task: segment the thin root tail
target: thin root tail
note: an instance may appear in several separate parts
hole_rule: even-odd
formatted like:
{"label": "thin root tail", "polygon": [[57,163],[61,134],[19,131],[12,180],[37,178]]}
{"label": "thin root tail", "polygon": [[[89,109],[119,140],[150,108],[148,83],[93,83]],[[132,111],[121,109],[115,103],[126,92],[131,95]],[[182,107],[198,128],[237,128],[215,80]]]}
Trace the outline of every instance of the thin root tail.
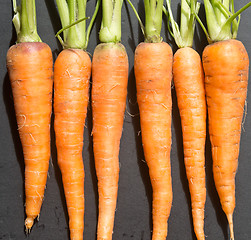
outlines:
{"label": "thin root tail", "polygon": [[234,215],[230,214],[228,216],[227,214],[228,224],[229,222],[230,236],[230,240],[234,240],[234,236],[233,221],[233,216]]}

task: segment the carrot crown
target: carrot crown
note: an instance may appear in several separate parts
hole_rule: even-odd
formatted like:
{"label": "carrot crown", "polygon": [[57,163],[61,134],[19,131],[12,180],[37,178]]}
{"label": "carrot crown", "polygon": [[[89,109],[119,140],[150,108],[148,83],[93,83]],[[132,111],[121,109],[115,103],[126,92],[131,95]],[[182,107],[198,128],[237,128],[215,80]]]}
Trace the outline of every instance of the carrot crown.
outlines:
{"label": "carrot crown", "polygon": [[[207,37],[209,43],[226,40],[230,39],[234,39],[237,37],[238,29],[240,21],[240,14],[251,5],[251,1],[239,10],[240,11],[235,12],[234,7],[234,0],[204,0],[208,30],[208,32],[196,13],[195,14],[196,18],[197,18],[199,23],[204,31]],[[238,21],[237,19],[238,16]]]}
{"label": "carrot crown", "polygon": [[35,4],[35,0],[21,0],[21,5],[17,6],[16,0],[13,0],[13,6],[14,16],[12,21],[13,21],[17,35],[17,43],[26,42],[42,42],[37,32],[36,13]]}
{"label": "carrot crown", "polygon": [[[86,8],[87,0],[56,0],[57,5],[60,18],[62,26],[62,29],[55,35],[57,36],[64,49],[65,48],[86,49],[88,44],[89,36],[92,27],[98,11],[100,4],[100,0],[97,1],[96,7],[91,20],[88,27],[86,32],[86,24],[85,20],[89,18],[86,17]],[[63,39],[58,35],[63,31]]]}
{"label": "carrot crown", "polygon": [[114,42],[115,43],[120,42],[121,38],[121,10],[123,2],[123,0],[102,0],[102,14],[103,14],[102,18],[101,29],[99,33],[99,37],[100,41],[106,43],[110,43]]}
{"label": "carrot crown", "polygon": [[[194,30],[195,26],[195,14],[192,13],[194,13],[198,14],[200,6],[200,2],[199,4],[196,0],[181,0],[181,12],[180,25],[180,29],[176,21],[174,20],[171,8],[171,0],[167,0],[167,11],[165,7],[163,10],[165,14],[168,18],[168,27],[169,31],[175,40],[176,43],[179,48],[188,47],[192,47],[193,43]],[[171,28],[170,30],[169,22],[170,21],[172,30]]]}

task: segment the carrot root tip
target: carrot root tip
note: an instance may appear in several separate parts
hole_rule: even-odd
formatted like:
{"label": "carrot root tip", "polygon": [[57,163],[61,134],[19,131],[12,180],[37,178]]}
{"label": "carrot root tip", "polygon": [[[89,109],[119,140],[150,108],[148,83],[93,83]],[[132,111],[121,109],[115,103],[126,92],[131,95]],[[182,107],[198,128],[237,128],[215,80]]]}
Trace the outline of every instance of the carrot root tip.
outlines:
{"label": "carrot root tip", "polygon": [[227,215],[228,222],[229,222],[230,236],[230,240],[234,240],[234,236],[233,223],[233,218],[232,214],[228,214],[230,215]]}
{"label": "carrot root tip", "polygon": [[26,233],[29,234],[33,225],[34,221],[34,219],[30,217],[27,217],[25,221]]}

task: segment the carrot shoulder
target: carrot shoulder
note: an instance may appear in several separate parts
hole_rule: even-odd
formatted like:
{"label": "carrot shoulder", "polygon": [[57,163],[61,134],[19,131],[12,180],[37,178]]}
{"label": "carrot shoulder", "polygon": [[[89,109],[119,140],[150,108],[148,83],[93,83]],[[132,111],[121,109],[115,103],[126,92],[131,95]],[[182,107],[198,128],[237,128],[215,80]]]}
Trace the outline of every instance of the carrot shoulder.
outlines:
{"label": "carrot shoulder", "polygon": [[[52,101],[52,87],[53,83],[52,78],[53,73],[52,69],[53,63],[51,49],[47,44],[43,43],[37,33],[36,26],[35,1],[22,1],[22,5],[26,5],[28,10],[26,13],[24,8],[17,8],[14,3],[14,15],[13,21],[17,32],[17,44],[13,46],[8,50],[7,57],[7,66],[12,89],[16,116],[19,134],[22,145],[25,164],[25,203],[26,217],[25,224],[27,232],[29,232],[33,224],[35,218],[39,216],[44,195],[44,191],[46,184],[50,155],[50,128]],[[15,17],[20,14],[21,18]]]}

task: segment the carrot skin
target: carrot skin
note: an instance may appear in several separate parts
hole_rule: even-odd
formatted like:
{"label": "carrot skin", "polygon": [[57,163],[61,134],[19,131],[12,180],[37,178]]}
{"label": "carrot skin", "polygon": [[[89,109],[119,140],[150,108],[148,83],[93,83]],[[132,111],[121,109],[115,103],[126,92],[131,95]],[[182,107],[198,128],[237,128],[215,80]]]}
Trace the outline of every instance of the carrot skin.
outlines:
{"label": "carrot skin", "polygon": [[205,175],[205,156],[206,122],[206,104],[204,84],[204,74],[200,57],[198,53],[190,47],[182,48],[177,51],[174,56],[173,71],[173,76],[181,120],[183,136],[184,159],[191,197],[192,212],[194,228],[195,233],[198,240],[205,240],[204,231],[204,209],[206,198]]}
{"label": "carrot skin", "polygon": [[124,113],[126,104],[128,73],[128,58],[125,49],[122,44],[106,43],[98,45],[94,51],[92,69],[92,100],[93,122],[93,128],[92,132],[93,136],[93,146],[95,162],[96,173],[98,181],[99,205],[99,212],[97,234],[97,240],[111,240],[112,238],[117,197],[119,174],[119,149],[124,117]]}
{"label": "carrot skin", "polygon": [[51,49],[47,44],[38,42],[32,43],[21,43],[14,45],[8,50],[7,57],[7,66],[12,88],[14,103],[18,129],[22,145],[25,164],[25,200],[26,216],[25,225],[27,230],[31,229],[34,220],[40,213],[40,209],[42,204],[47,177],[50,155],[50,128],[52,101],[52,87],[53,83],[52,78],[53,73],[52,70],[53,63]]}
{"label": "carrot skin", "polygon": [[[230,229],[233,229],[232,217],[235,206],[235,177],[238,164],[239,148],[241,132],[241,128],[245,102],[247,93],[249,62],[249,58],[245,48],[241,42],[236,40],[227,40],[212,44],[206,47],[203,53],[203,65],[205,73],[205,86],[208,109],[209,127],[210,138],[212,149],[214,180],[223,210],[228,218]],[[231,239],[233,239],[233,231],[231,231]]]}
{"label": "carrot skin", "polygon": [[71,240],[83,240],[84,222],[84,175],[84,166],[82,157],[83,141],[83,136],[88,103],[89,99],[89,81],[91,73],[91,59],[85,51],[78,49],[66,49],[60,53],[55,63],[54,70],[54,103],[55,123],[54,123],[56,138],[56,142],[58,158],[58,162],[62,175],[63,182],[69,217],[70,236]]}
{"label": "carrot skin", "polygon": [[166,239],[167,233],[167,223],[170,213],[172,201],[172,194],[171,171],[170,160],[171,138],[171,113],[172,109],[171,90],[172,68],[173,59],[172,48],[166,43],[162,42],[160,43],[140,43],[137,47],[135,53],[134,66],[136,81],[137,93],[137,97],[140,113],[141,132],[145,158],[149,168],[149,172],[153,191],[152,214],[153,222],[153,230],[152,239],[157,240]]}

